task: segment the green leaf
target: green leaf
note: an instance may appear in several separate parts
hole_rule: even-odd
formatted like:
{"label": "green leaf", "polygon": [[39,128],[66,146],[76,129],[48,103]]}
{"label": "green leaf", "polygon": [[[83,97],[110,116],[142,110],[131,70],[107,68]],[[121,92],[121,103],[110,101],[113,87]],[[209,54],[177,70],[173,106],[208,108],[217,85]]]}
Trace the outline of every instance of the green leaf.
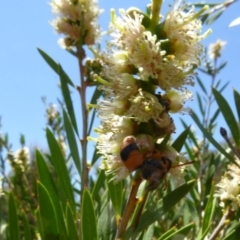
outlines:
{"label": "green leaf", "polygon": [[[194,133],[190,130],[189,132],[189,136],[188,136],[190,139],[194,144],[196,148],[198,148],[199,151],[200,149],[200,147],[195,135],[196,134],[192,134]],[[186,128],[188,127],[188,126],[181,118],[180,120],[183,125],[185,129]]]}
{"label": "green leaf", "polygon": [[117,182],[117,183],[112,180],[113,175],[107,175],[108,183],[108,188],[110,196],[110,198],[112,202],[115,213],[116,218],[120,217],[121,215],[123,199],[122,197],[123,191],[122,181]]}
{"label": "green leaf", "polygon": [[177,236],[175,235],[180,234],[182,234],[182,236],[186,236],[187,234],[195,224],[194,222],[192,223],[191,223],[183,227],[178,230],[177,230],[173,233],[169,235],[170,236],[164,238],[164,240],[166,240],[170,239],[175,236],[177,240],[178,239],[181,239]]}
{"label": "green leaf", "polygon": [[79,174],[80,177],[81,175],[81,165],[78,148],[75,136],[74,131],[72,127],[72,125],[68,116],[65,110],[63,109],[64,126],[65,128],[68,142],[71,154],[72,157]]}
{"label": "green leaf", "polygon": [[94,109],[91,115],[91,119],[89,124],[88,135],[89,137],[91,135],[92,127],[95,119],[96,113],[96,112]]}
{"label": "green leaf", "polygon": [[222,153],[227,159],[235,164],[236,164],[233,158],[230,154],[226,152],[224,148],[222,147],[221,146],[212,136],[212,134],[207,131],[202,125],[199,120],[196,114],[192,111],[192,112],[191,116],[194,121],[197,125],[204,135],[209,141],[210,142],[211,142],[213,146],[215,146],[218,151]]}
{"label": "green leaf", "polygon": [[235,118],[231,108],[226,100],[221,94],[220,92],[213,88],[213,93],[216,101],[223,115],[226,122],[227,122],[228,126],[230,129],[233,137],[238,147],[239,145],[239,143],[240,137],[238,124]]}
{"label": "green leaf", "polygon": [[38,208],[36,211],[37,226],[37,229],[40,234],[42,240],[43,238],[44,240],[44,234],[42,220],[40,213],[40,209]]}
{"label": "green leaf", "polygon": [[178,188],[171,192],[166,196],[162,198],[154,209],[150,208],[145,211],[142,216],[139,224],[137,228],[134,233],[134,235],[137,234],[145,229],[154,222],[158,220],[162,215],[166,213],[176,204],[188,193],[195,184],[197,180],[191,180]]}
{"label": "green leaf", "polygon": [[202,232],[206,232],[205,231],[209,226],[210,225],[213,218],[214,210],[215,210],[215,206],[216,202],[214,198],[214,192],[215,190],[214,185],[212,182],[212,186],[209,198],[204,212],[204,216],[202,226]]}
{"label": "green leaf", "polygon": [[218,116],[220,112],[220,111],[218,108],[213,115],[209,122],[209,126],[213,125]]}
{"label": "green leaf", "polygon": [[239,224],[234,227],[235,229],[230,232],[227,236],[222,239],[223,240],[234,240],[239,239],[240,233],[240,228]]}
{"label": "green leaf", "polygon": [[43,229],[44,235],[44,239],[58,239],[59,235],[59,231],[58,227],[56,214],[54,206],[51,198],[48,192],[44,186],[43,186],[39,181],[37,185],[38,193],[38,197],[40,213]]}
{"label": "green leaf", "polygon": [[175,226],[169,229],[169,230],[162,234],[160,238],[157,239],[159,240],[165,240],[165,239],[176,231],[176,227]]}
{"label": "green leaf", "polygon": [[105,174],[104,170],[100,170],[99,174],[98,175],[97,181],[96,181],[92,191],[92,199],[95,200],[96,200],[98,195],[99,195],[100,189],[104,186],[105,178]]}
{"label": "green leaf", "polygon": [[[92,104],[96,104],[98,99],[99,99],[102,94],[102,90],[98,90],[100,89],[97,87],[96,87],[94,92],[92,96],[91,102],[90,103]],[[95,120],[96,111],[94,110],[92,114],[90,124],[89,123],[88,135],[92,134],[91,133],[92,128],[94,120]]]}
{"label": "green leaf", "polygon": [[223,87],[222,86],[219,90],[219,92],[221,92],[228,86],[229,82],[228,82],[224,84]]}
{"label": "green leaf", "polygon": [[209,230],[212,224],[212,221],[215,208],[216,203],[216,199],[214,197],[214,185],[212,182],[212,186],[208,201],[205,209],[204,214],[202,225],[202,227],[197,238],[198,239],[203,239],[205,237]]}
{"label": "green leaf", "polygon": [[62,67],[59,65],[58,71],[60,79],[61,85],[61,89],[65,104],[66,104],[66,107],[74,129],[77,135],[79,135],[74,110],[71,97],[69,88],[68,87],[68,83],[65,75],[63,69],[62,71]]}
{"label": "green leaf", "polygon": [[240,123],[240,95],[234,88],[234,95],[235,105],[237,112],[238,116],[238,120]]}
{"label": "green leaf", "polygon": [[225,61],[221,63],[217,70],[218,70],[218,72],[222,69],[227,65],[227,61]]}
{"label": "green leaf", "polygon": [[205,111],[206,109],[207,108],[203,107],[202,99],[200,95],[199,94],[198,92],[197,94],[197,98],[200,111],[203,116],[205,115]]}
{"label": "green leaf", "polygon": [[8,218],[9,228],[8,226],[9,232],[9,236],[11,240],[19,240],[19,232],[18,217],[16,203],[12,192],[11,191],[9,195],[8,206],[8,214],[9,220]]}
{"label": "green leaf", "polygon": [[98,152],[97,148],[95,146],[94,148],[94,152],[91,163],[91,166],[93,166],[99,158],[101,156]]}
{"label": "green leaf", "polygon": [[223,8],[221,9],[216,13],[211,15],[212,16],[208,18],[206,22],[209,26],[211,24],[219,18],[225,10],[225,8]]}
{"label": "green leaf", "polygon": [[203,240],[204,240],[209,231],[211,227],[212,223],[210,223],[208,227],[205,231],[206,232],[201,233],[201,231],[198,239]]}
{"label": "green leaf", "polygon": [[72,211],[69,204],[67,204],[66,221],[67,221],[68,235],[69,240],[75,240],[79,239],[79,237],[77,227],[77,221],[75,221]]}
{"label": "green leaf", "polygon": [[55,170],[59,178],[62,190],[65,195],[67,201],[69,201],[71,208],[74,212],[75,214],[76,209],[74,197],[73,190],[71,183],[69,174],[64,157],[60,147],[52,132],[48,129],[46,131],[48,144],[51,154],[51,155]]}
{"label": "green leaf", "polygon": [[111,218],[110,213],[109,204],[105,204],[105,205],[98,219],[98,239],[111,239],[111,237],[110,236],[113,230],[111,227]]}
{"label": "green leaf", "polygon": [[207,91],[204,85],[199,77],[197,75],[196,79],[199,85],[203,92],[207,95]]}
{"label": "green leaf", "polygon": [[81,224],[82,236],[82,240],[97,240],[97,231],[96,220],[93,203],[92,200],[91,195],[87,189],[84,189],[83,196],[81,214],[81,220],[82,218]]}
{"label": "green leaf", "polygon": [[189,134],[190,130],[190,126],[186,128],[175,140],[172,144],[172,146],[176,151],[180,152]]}
{"label": "green leaf", "polygon": [[163,198],[163,203],[162,207],[164,212],[166,212],[170,209],[182,199],[191,189],[195,184],[196,182],[196,180],[192,180],[184,184],[178,188],[171,192]]}
{"label": "green leaf", "polygon": [[158,149],[161,150],[161,148],[165,148],[169,140],[170,140],[171,134],[167,134],[158,146]]}
{"label": "green leaf", "polygon": [[[62,236],[66,235],[67,231],[64,219],[64,214],[63,212],[60,204],[61,198],[62,197],[58,196],[58,192],[57,187],[54,181],[44,158],[39,150],[36,150],[36,160],[39,178],[41,183],[47,190],[53,202],[56,211],[59,228],[60,233]],[[65,198],[61,201],[66,202]]]}
{"label": "green leaf", "polygon": [[31,240],[33,239],[31,235],[31,232],[28,220],[26,216],[25,212],[23,212],[23,220],[24,234],[24,240]]}
{"label": "green leaf", "polygon": [[[37,49],[40,54],[44,59],[49,66],[58,74],[59,74],[59,64],[54,61],[49,55],[42,50],[38,48]],[[67,80],[68,84],[70,84],[73,88],[74,86],[74,85],[71,80],[65,72],[62,73],[65,75],[65,79]]]}
{"label": "green leaf", "polygon": [[149,226],[149,227],[145,233],[143,237],[143,239],[147,239],[145,240],[149,239],[153,239],[154,229],[154,225],[153,225]]}

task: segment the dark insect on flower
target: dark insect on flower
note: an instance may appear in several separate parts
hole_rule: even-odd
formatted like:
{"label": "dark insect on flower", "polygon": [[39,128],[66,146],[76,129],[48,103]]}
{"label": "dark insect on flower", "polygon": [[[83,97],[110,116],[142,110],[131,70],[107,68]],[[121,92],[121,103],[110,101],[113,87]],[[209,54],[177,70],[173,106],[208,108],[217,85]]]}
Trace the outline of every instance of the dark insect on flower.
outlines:
{"label": "dark insect on flower", "polygon": [[127,136],[123,141],[120,154],[122,160],[126,168],[131,172],[141,168],[143,179],[149,180],[148,190],[155,190],[166,176],[172,165],[172,161],[162,154],[157,150],[154,150],[153,153],[147,153],[145,157],[141,153],[136,143],[136,139],[132,136]]}
{"label": "dark insect on flower", "polygon": [[150,182],[149,183],[148,187],[146,188],[151,191],[156,189],[159,186],[163,179],[165,179],[165,184],[164,188],[166,188],[167,184],[166,183],[166,175],[169,171],[172,165],[172,163],[170,159],[163,155],[158,151],[152,155],[151,158],[145,159],[141,168],[142,172],[142,177]]}
{"label": "dark insect on flower", "polygon": [[160,92],[154,95],[158,98],[159,103],[163,106],[165,111],[168,112],[170,111],[170,103],[168,99],[164,98],[163,97]]}
{"label": "dark insect on flower", "polygon": [[123,142],[122,142],[120,155],[123,162],[125,166],[129,171],[130,172],[132,172],[141,167],[144,161],[143,156],[140,152],[140,151],[136,143],[136,139],[132,136],[129,136],[124,138]]}

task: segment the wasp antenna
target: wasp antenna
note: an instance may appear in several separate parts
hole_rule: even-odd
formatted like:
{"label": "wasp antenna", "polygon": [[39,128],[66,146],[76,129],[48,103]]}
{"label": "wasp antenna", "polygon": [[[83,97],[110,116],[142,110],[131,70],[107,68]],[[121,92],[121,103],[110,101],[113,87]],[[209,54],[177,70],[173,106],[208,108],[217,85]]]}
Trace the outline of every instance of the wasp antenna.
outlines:
{"label": "wasp antenna", "polygon": [[187,165],[195,163],[197,161],[192,161],[190,162],[189,162],[181,164],[171,167],[172,168],[174,168]]}

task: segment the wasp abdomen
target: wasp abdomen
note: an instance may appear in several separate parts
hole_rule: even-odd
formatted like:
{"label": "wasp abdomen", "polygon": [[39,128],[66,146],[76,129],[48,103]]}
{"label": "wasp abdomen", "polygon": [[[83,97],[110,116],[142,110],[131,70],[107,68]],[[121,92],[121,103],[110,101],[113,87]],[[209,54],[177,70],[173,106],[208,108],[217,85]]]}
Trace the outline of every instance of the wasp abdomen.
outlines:
{"label": "wasp abdomen", "polygon": [[136,139],[132,136],[125,137],[122,143],[120,155],[123,162],[126,168],[131,172],[135,170],[141,166],[143,162],[143,157],[136,143]]}

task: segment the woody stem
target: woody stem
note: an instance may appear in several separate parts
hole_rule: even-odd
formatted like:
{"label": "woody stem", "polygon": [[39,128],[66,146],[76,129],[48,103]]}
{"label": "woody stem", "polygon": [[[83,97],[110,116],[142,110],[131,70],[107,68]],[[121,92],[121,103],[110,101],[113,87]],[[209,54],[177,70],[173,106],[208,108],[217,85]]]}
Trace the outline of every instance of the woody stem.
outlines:
{"label": "woody stem", "polygon": [[116,238],[114,239],[121,239],[122,236],[125,231],[128,224],[130,218],[133,213],[136,206],[137,201],[136,194],[137,196],[137,192],[142,180],[141,174],[139,173],[137,173],[134,180],[133,179],[132,187],[127,204],[122,218],[117,230]]}

